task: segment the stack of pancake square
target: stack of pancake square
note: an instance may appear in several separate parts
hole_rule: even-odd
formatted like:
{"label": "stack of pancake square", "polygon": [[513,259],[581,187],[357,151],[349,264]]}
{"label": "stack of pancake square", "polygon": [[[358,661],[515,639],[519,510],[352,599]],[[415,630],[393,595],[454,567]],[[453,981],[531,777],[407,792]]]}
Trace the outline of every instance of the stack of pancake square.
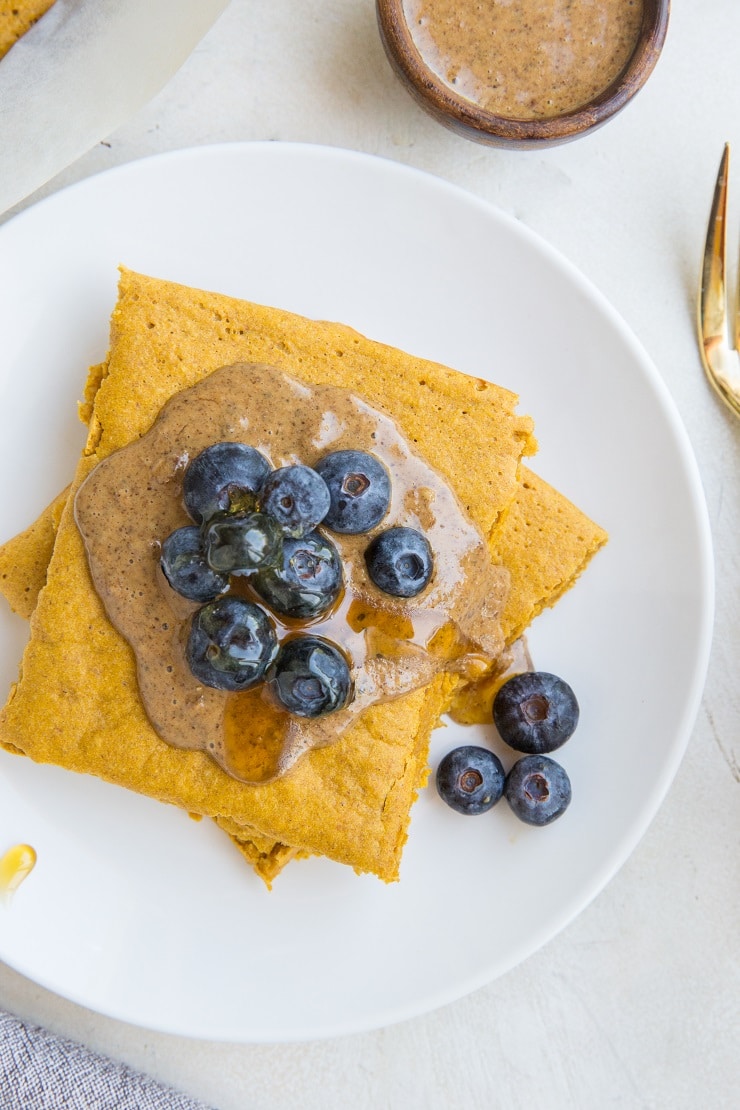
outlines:
{"label": "stack of pancake square", "polygon": [[345,387],[391,417],[412,445],[443,477],[487,540],[493,563],[508,569],[512,585],[500,620],[507,645],[515,644],[537,614],[568,590],[607,537],[603,530],[521,462],[536,449],[531,419],[516,413],[517,396],[498,386],[372,341],[350,329],[122,270],[106,362],[91,369],[80,414],[88,426],[87,443],[71,484],[27,531],[0,547],[0,587],[15,610],[30,618],[31,633],[17,682],[0,717],[0,745],[8,751],[98,777],[217,821],[268,885],[291,859],[320,854],[387,881],[397,880],[413,802],[426,779],[429,738],[440,717],[465,695],[459,674],[445,670],[421,688],[365,710],[338,742],[305,755],[283,778],[254,786],[230,778],[206,753],[168,746],[153,730],[138,693],[134,653],[108,619],[90,578],[84,546],[74,519],[74,494],[98,461],[146,433],[169,398],[225,364],[264,363],[310,385],[330,384]]}

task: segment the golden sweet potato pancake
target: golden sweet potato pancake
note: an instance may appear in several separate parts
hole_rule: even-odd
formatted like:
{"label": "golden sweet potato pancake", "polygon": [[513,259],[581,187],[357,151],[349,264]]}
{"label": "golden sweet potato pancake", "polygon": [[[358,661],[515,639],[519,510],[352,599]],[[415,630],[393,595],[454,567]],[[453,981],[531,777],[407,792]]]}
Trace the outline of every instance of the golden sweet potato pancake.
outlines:
{"label": "golden sweet potato pancake", "polygon": [[0,59],[4,56],[10,49],[53,4],[55,0],[0,0]]}
{"label": "golden sweet potato pancake", "polygon": [[6,598],[12,609],[24,618],[29,619],[36,605],[38,596],[46,581],[48,567],[52,554],[60,519],[70,491],[68,486],[55,499],[27,529],[0,546],[0,591]]}
{"label": "golden sweet potato pancake", "polygon": [[[222,818],[292,848],[325,855],[388,880],[396,878],[411,805],[424,768],[429,735],[457,686],[457,677],[443,673],[419,690],[366,710],[338,743],[313,753],[280,780],[253,788],[228,777],[205,754],[168,747],[152,730],[139,698],[132,650],[109,623],[90,578],[70,499],[62,516],[46,580],[31,622],[31,638],[24,656],[21,676],[0,719],[0,739],[6,747],[144,792],[192,812]],[[92,376],[89,443],[73,484],[75,490],[99,460],[147,431],[167,399],[223,365],[238,361],[270,363],[309,384],[342,384],[389,414],[420,453],[441,472],[486,536],[491,534],[516,493],[519,459],[533,448],[531,421],[515,413],[516,397],[508,391],[370,341],[342,326],[308,321],[292,315],[124,272],[112,322],[111,349],[104,370]]]}
{"label": "golden sweet potato pancake", "polygon": [[553,606],[563,594],[572,587],[592,556],[607,540],[607,533],[566,498],[531,470],[522,467],[520,483],[504,523],[491,539],[490,546],[494,561],[510,569],[515,586],[509,593],[502,621],[506,642],[511,643],[520,637],[543,609]]}

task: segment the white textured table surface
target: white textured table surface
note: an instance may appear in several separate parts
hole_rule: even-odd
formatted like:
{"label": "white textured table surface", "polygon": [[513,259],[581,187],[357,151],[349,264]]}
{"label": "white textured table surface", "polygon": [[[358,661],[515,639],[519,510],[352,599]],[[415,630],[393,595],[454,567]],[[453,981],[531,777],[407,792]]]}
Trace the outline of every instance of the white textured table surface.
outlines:
{"label": "white textured table surface", "polygon": [[[722,409],[703,379],[693,332],[696,283],[711,190],[724,141],[740,144],[740,5],[734,0],[675,3],[667,43],[654,75],[632,105],[595,135],[560,148],[533,153],[493,151],[456,138],[423,115],[393,77],[378,40],[372,0],[275,0],[270,4],[234,1],[166,89],[140,113],[38,194],[42,195],[108,167],[164,150],[227,140],[270,139],[320,143],[383,155],[451,180],[517,217],[559,249],[599,287],[634,330],[661,372],[689,431],[704,482],[715,547],[718,601],[714,644],[704,699],[688,750],[668,798],[632,858],[590,907],[560,936],[504,978],[442,1010],[388,1029],[331,1041],[298,1045],[238,1046],[197,1042],[138,1030],[59,999],[0,964],[0,1006],[76,1039],[224,1109],[440,1107],[735,1107],[740,1035],[740,682],[740,423]],[[740,170],[735,205],[740,211]]]}

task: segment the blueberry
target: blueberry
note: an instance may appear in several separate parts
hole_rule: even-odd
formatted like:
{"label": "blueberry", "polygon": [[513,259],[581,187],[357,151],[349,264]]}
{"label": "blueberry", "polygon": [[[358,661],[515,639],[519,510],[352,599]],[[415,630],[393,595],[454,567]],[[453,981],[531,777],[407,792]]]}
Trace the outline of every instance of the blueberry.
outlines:
{"label": "blueberry", "polygon": [[285,616],[299,618],[314,618],[329,610],[341,593],[343,585],[342,565],[337,550],[331,542],[315,531],[301,538],[287,538],[283,541],[282,558],[278,564],[261,569],[253,578],[250,583],[267,605],[276,612]]}
{"label": "blueberry", "polygon": [[192,601],[203,602],[211,601],[228,589],[229,584],[228,577],[211,568],[206,559],[200,529],[195,526],[186,526],[178,529],[169,535],[162,544],[160,565],[169,584],[178,594]]}
{"label": "blueberry", "polygon": [[349,666],[342,652],[330,642],[316,637],[298,637],[287,641],[282,647],[270,675],[270,685],[277,700],[290,712],[298,716],[313,718],[330,713],[345,706],[350,699],[352,689]]}
{"label": "blueberry", "polygon": [[208,447],[189,463],[183,478],[183,496],[186,509],[194,521],[199,524],[209,519],[217,512],[251,509],[255,507],[256,497],[271,469],[267,459],[259,452],[250,446],[236,442],[223,442]]}
{"label": "blueberry", "polygon": [[496,695],[493,704],[493,720],[503,741],[516,750],[531,754],[542,754],[556,750],[571,737],[579,721],[579,706],[573,691],[565,681],[548,672],[524,672],[513,677],[503,684]]}
{"label": "blueberry", "polygon": [[568,775],[562,766],[545,755],[528,755],[517,761],[506,778],[505,796],[512,810],[522,821],[535,826],[543,826],[557,819],[567,808],[571,800],[571,785]]}
{"label": "blueberry", "polygon": [[378,534],[370,543],[365,553],[365,559],[369,575],[374,584],[384,592],[394,596],[407,598],[415,596],[423,590],[430,580],[433,570],[433,558],[431,548],[427,540],[419,531],[406,527],[393,527]]}
{"label": "blueberry", "polygon": [[272,472],[263,485],[260,496],[261,508],[278,522],[282,529],[290,536],[299,537],[313,530],[325,517],[330,507],[330,494],[325,482],[315,470],[303,465],[294,465],[281,468]]}
{"label": "blueberry", "polygon": [[260,607],[239,597],[229,596],[217,600],[197,611],[192,620],[186,653],[187,661],[194,676],[204,685],[226,691],[239,691],[253,686],[263,678],[278,649],[277,637],[271,620]]}
{"label": "blueberry", "polygon": [[363,451],[351,450],[341,450],[326,455],[314,467],[327,484],[331,499],[331,506],[324,519],[325,526],[339,533],[356,534],[371,530],[383,519],[390,505],[391,489],[390,477],[384,465],[373,455]]}
{"label": "blueberry", "polygon": [[207,561],[215,571],[240,576],[254,574],[261,566],[274,564],[280,561],[282,544],[282,533],[278,524],[264,513],[252,512],[248,513],[218,514],[210,520],[204,529],[204,543]]}
{"label": "blueberry", "polygon": [[469,745],[459,747],[449,752],[442,760],[437,768],[436,781],[438,793],[446,803],[458,812],[467,815],[478,815],[492,808],[500,799],[504,790],[505,774],[501,762],[494,753],[481,747]]}

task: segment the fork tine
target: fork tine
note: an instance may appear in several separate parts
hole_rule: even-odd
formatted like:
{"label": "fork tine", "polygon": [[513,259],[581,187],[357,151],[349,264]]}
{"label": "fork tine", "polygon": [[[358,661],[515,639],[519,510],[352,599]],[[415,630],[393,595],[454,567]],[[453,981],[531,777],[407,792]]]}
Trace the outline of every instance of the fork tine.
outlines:
{"label": "fork tine", "polygon": [[698,311],[698,323],[701,359],[708,379],[721,400],[740,418],[740,354],[738,347],[740,328],[740,299],[734,313],[734,350],[727,332],[725,263],[726,259],[726,219],[729,167],[729,144],[725,144],[714,193],[704,252]]}
{"label": "fork tine", "polygon": [[[726,345],[725,259],[726,247],[726,216],[729,166],[729,144],[725,144],[715,188],[707,232],[702,269],[702,280],[699,304],[699,328],[702,341],[702,354],[708,373],[714,351],[718,346]],[[739,323],[736,318],[736,330]]]}
{"label": "fork tine", "polygon": [[734,347],[736,351],[740,352],[740,250],[739,252],[739,262],[737,274],[737,281],[735,289],[734,329],[733,327],[734,337]]}

